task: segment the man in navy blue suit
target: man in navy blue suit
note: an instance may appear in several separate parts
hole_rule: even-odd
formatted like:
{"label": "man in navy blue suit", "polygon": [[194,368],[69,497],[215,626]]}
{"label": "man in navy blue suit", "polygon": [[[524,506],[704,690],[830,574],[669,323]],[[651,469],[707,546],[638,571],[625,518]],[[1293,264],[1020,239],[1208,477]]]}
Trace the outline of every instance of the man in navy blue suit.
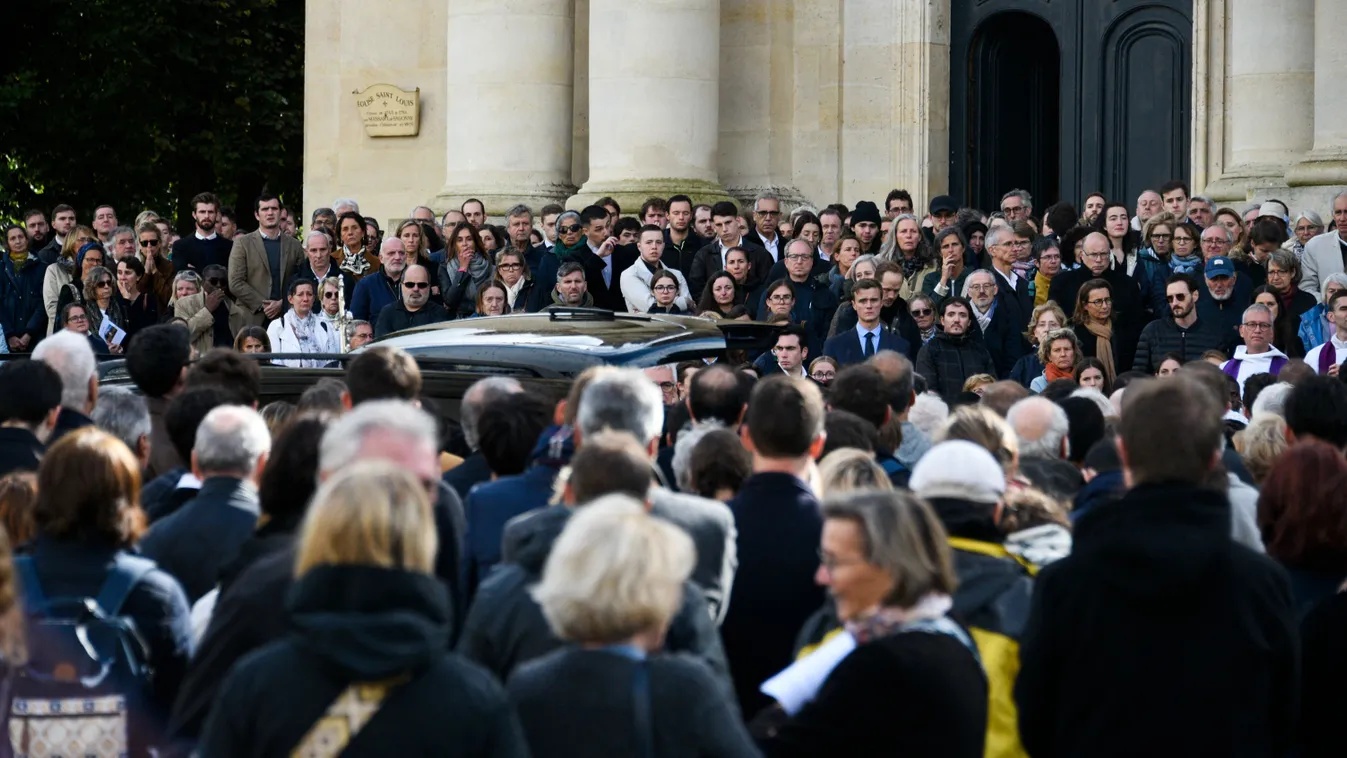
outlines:
{"label": "man in navy blue suit", "polygon": [[836,359],[841,366],[860,363],[881,350],[890,350],[905,354],[910,347],[907,341],[884,326],[881,319],[883,305],[881,284],[875,279],[863,279],[856,282],[852,289],[852,304],[859,320],[855,328],[836,334],[825,342],[823,355]]}

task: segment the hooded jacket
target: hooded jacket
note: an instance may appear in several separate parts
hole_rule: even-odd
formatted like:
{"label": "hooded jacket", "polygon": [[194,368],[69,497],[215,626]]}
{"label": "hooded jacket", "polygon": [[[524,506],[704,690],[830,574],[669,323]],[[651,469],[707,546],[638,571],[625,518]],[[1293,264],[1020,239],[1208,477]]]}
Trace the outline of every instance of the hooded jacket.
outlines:
{"label": "hooded jacket", "polygon": [[1275,756],[1287,754],[1297,709],[1296,619],[1286,573],[1269,559],[1231,541],[1230,505],[1222,494],[1206,488],[1177,483],[1137,485],[1117,502],[1098,505],[1076,522],[1074,553],[1041,572],[1021,650],[1022,665],[1016,689],[1023,743],[1032,756],[1159,755]]}
{"label": "hooded jacket", "polygon": [[[504,541],[503,560],[481,584],[467,616],[456,651],[485,667],[504,682],[519,665],[563,647],[564,643],[553,634],[539,606],[528,591],[540,579],[547,557],[570,517],[571,508],[554,506],[521,517],[511,524]],[[724,651],[701,591],[694,583],[684,582],[683,602],[667,633],[665,648],[668,652],[686,652],[697,656],[721,677],[728,678]]]}
{"label": "hooded jacket", "polygon": [[295,634],[240,663],[226,680],[207,723],[199,752],[205,758],[232,756],[288,756],[349,684],[399,679],[373,717],[340,754],[348,758],[395,755],[524,756],[528,754],[517,719],[500,685],[486,672],[448,651],[450,610],[447,593],[436,577],[402,570],[368,566],[330,565],[313,568],[295,582],[287,604]]}

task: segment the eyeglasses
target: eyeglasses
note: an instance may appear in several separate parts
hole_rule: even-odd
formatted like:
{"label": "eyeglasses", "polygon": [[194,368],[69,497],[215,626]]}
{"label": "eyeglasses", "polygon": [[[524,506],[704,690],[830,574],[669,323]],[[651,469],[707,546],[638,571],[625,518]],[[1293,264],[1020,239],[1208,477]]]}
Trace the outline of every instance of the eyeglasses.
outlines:
{"label": "eyeglasses", "polygon": [[1272,329],[1272,324],[1267,322],[1244,322],[1242,326],[1252,331],[1263,331]]}
{"label": "eyeglasses", "polygon": [[1027,240],[1019,240],[1018,239],[1004,243],[1008,246],[1014,248],[1022,248],[1029,247],[1031,243]]}
{"label": "eyeglasses", "polygon": [[1111,305],[1113,301],[1112,298],[1100,298],[1102,299],[1090,300],[1086,303],[1091,306],[1100,307]]}
{"label": "eyeglasses", "polygon": [[912,309],[910,312],[913,317],[925,317],[931,315],[934,310],[927,308],[924,309]]}
{"label": "eyeglasses", "polygon": [[517,263],[504,263],[497,266],[498,270],[517,270],[522,268],[521,264]]}
{"label": "eyeglasses", "polygon": [[581,231],[582,226],[578,224],[571,225],[565,226],[559,228],[559,232],[563,234],[570,234],[575,233]]}
{"label": "eyeglasses", "polygon": [[403,282],[403,287],[407,289],[429,289],[430,285],[428,282]]}
{"label": "eyeglasses", "polygon": [[968,286],[969,291],[978,292],[989,292],[995,290],[996,285],[994,284],[984,283],[986,284],[972,284]]}
{"label": "eyeglasses", "polygon": [[88,319],[86,315],[80,314],[73,314],[68,317],[67,321],[72,322],[87,322]]}
{"label": "eyeglasses", "polygon": [[674,390],[676,388],[676,384],[671,381],[662,381],[657,384],[661,390],[667,392]]}
{"label": "eyeglasses", "polygon": [[1062,257],[1058,254],[1059,255],[1044,255],[1040,256],[1039,261],[1047,263],[1060,262]]}
{"label": "eyeglasses", "polygon": [[1173,241],[1175,244],[1182,243],[1193,243],[1193,238],[1187,236],[1173,235]]}
{"label": "eyeglasses", "polygon": [[1169,240],[1173,238],[1173,234],[1152,234],[1151,237],[1152,240]]}
{"label": "eyeglasses", "polygon": [[1290,272],[1277,268],[1268,267],[1267,274],[1269,277],[1276,276],[1282,276],[1289,275]]}
{"label": "eyeglasses", "polygon": [[156,247],[160,245],[159,240],[155,239],[149,239],[147,240],[140,240],[139,244],[142,248],[151,247]]}
{"label": "eyeglasses", "polygon": [[1223,246],[1227,244],[1227,240],[1216,238],[1208,238],[1201,241],[1202,246]]}
{"label": "eyeglasses", "polygon": [[834,556],[829,555],[820,548],[817,553],[820,564],[830,573],[836,569],[842,567],[864,563],[864,561],[859,559],[840,559]]}
{"label": "eyeglasses", "polygon": [[655,285],[652,289],[657,292],[672,292],[678,289],[676,285]]}
{"label": "eyeglasses", "polygon": [[771,302],[784,303],[794,301],[794,295],[772,295],[767,299]]}
{"label": "eyeglasses", "polygon": [[784,257],[788,261],[804,261],[810,259],[812,256],[808,254],[795,254],[789,254]]}
{"label": "eyeglasses", "polygon": [[781,215],[781,212],[778,210],[773,211],[769,210],[763,210],[759,211],[754,211],[759,215],[770,217],[776,217]]}

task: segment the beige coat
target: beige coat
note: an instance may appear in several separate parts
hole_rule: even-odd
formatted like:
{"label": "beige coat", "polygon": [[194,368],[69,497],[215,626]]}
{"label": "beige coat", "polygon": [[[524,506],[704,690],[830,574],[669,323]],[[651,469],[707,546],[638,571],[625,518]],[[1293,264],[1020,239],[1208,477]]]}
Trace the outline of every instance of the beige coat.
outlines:
{"label": "beige coat", "polygon": [[[230,291],[236,299],[236,304],[245,314],[247,325],[264,325],[267,320],[261,309],[264,301],[270,299],[272,283],[270,269],[261,235],[257,230],[237,237],[233,241],[228,266],[228,279]],[[282,234],[281,241],[280,271],[282,288],[305,258],[302,246],[296,238]]]}
{"label": "beige coat", "polygon": [[[198,293],[173,301],[174,317],[187,320],[192,342],[198,356],[204,354],[215,346],[213,334],[214,314],[205,307],[205,293]],[[238,306],[236,302],[230,302],[226,299],[229,306],[229,327],[231,336],[237,335],[238,331],[249,324],[246,312]]]}

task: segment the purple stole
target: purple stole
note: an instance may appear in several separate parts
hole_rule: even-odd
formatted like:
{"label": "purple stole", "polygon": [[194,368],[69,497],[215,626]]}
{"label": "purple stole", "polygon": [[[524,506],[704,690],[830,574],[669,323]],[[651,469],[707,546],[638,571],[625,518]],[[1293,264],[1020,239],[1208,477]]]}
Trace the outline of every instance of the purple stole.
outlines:
{"label": "purple stole", "polygon": [[1317,370],[1320,375],[1326,375],[1330,369],[1336,362],[1336,349],[1331,340],[1323,344],[1317,363],[1318,363]]}
{"label": "purple stole", "polygon": [[[1223,372],[1228,376],[1238,381],[1239,370],[1243,359],[1232,359],[1226,363]],[[1289,361],[1286,357],[1278,356],[1271,360],[1269,373],[1276,376]]]}

